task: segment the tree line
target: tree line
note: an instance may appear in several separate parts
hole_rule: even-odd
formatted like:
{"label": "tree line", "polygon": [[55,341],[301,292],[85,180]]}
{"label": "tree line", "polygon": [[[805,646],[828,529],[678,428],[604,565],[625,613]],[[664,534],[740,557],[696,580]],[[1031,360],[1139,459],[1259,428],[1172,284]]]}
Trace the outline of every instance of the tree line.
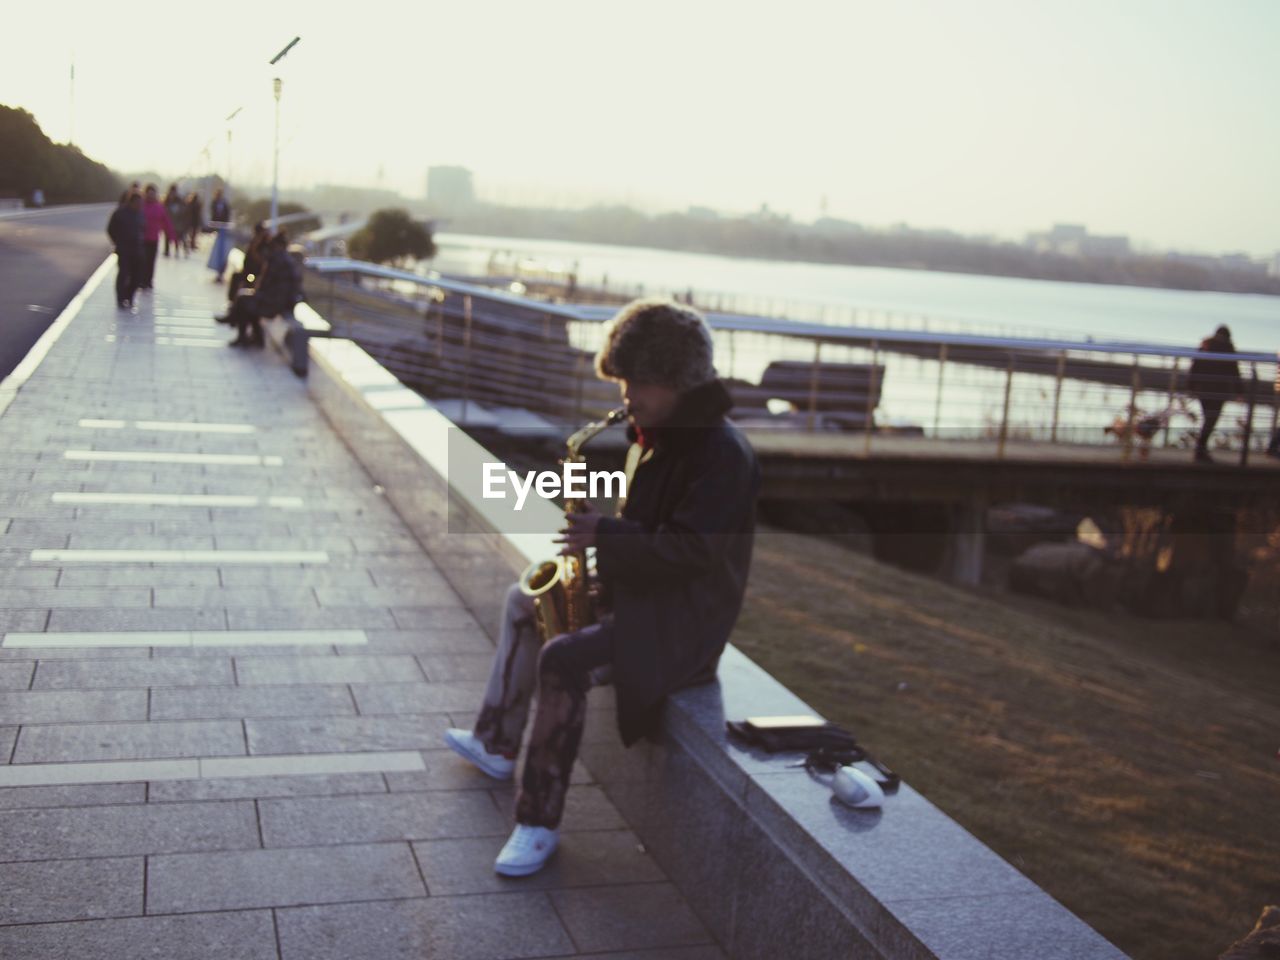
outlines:
{"label": "tree line", "polygon": [[708,217],[677,213],[650,215],[623,206],[601,206],[578,210],[521,208],[479,204],[448,212],[451,231],[490,235],[627,245],[765,259],[928,270],[1061,281],[1280,295],[1280,278],[1160,256],[1076,257],[1034,250],[1018,244],[921,231],[883,232],[846,225],[798,224],[779,217]]}
{"label": "tree line", "polygon": [[42,191],[47,204],[111,201],[117,199],[124,188],[120,177],[103,164],[87,157],[74,145],[53,143],[43,132],[32,114],[22,109],[0,105],[0,171],[0,197],[17,197],[29,202],[36,190]]}

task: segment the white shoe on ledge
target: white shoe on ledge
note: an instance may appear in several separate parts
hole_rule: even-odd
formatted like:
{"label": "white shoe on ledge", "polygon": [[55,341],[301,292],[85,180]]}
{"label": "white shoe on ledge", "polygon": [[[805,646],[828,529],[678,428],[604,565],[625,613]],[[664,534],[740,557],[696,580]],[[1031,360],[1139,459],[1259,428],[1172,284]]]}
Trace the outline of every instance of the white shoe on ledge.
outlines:
{"label": "white shoe on ledge", "polygon": [[518,824],[495,861],[495,871],[500,875],[512,877],[528,876],[539,871],[558,847],[558,831],[543,827]]}
{"label": "white shoe on ledge", "polygon": [[482,742],[471,731],[458,728],[448,728],[445,733],[445,743],[453,750],[489,776],[499,780],[510,780],[514,776],[515,761],[499,754],[490,753]]}

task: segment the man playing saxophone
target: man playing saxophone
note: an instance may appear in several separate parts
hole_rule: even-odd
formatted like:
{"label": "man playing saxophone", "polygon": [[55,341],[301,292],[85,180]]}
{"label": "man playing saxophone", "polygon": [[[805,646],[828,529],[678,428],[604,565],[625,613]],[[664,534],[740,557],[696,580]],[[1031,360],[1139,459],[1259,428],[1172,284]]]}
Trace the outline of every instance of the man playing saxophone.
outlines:
{"label": "man playing saxophone", "polygon": [[516,827],[495,862],[497,873],[518,877],[538,872],[556,848],[566,793],[585,723],[587,689],[598,682],[613,682],[616,692],[618,727],[627,747],[654,729],[666,695],[680,688],[714,679],[717,663],[741,608],[751,556],[759,469],[747,440],[725,417],[733,402],[715,373],[711,332],[697,310],[664,299],[632,301],[611,321],[595,365],[599,376],[619,383],[629,424],[627,499],[618,517],[605,517],[588,505],[568,513],[558,541],[567,557],[594,547],[602,614],[596,623],[541,641],[531,598],[516,583],[506,595],[502,630],[486,692],[473,730],[448,729],[446,744],[495,779],[512,779],[535,690],[537,702],[516,804]]}

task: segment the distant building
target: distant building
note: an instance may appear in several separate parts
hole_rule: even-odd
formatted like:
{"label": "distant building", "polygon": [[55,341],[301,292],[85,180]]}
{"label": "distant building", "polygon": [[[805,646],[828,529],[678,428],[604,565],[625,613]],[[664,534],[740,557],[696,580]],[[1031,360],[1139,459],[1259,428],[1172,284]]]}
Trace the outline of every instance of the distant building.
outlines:
{"label": "distant building", "polygon": [[290,191],[288,199],[301,203],[313,211],[344,211],[356,214],[367,214],[377,209],[400,206],[403,201],[399,194],[390,190],[349,186],[338,184],[318,184],[309,191]]}
{"label": "distant building", "polygon": [[1269,275],[1280,275],[1280,255],[1272,262],[1256,260],[1245,254],[1239,253],[1217,256],[1176,252],[1165,253],[1165,260],[1197,266],[1211,271],[1224,270],[1261,277]]}
{"label": "distant building", "polygon": [[1080,244],[1080,255],[1091,257],[1124,257],[1129,255],[1131,251],[1129,239],[1125,236],[1095,236],[1091,235],[1085,237]]}
{"label": "distant building", "polygon": [[928,239],[929,240],[961,240],[966,239],[963,235],[951,230],[932,228],[917,228],[905,222],[899,222],[890,226],[889,233],[896,236]]}
{"label": "distant building", "polygon": [[1217,258],[1209,255],[1172,251],[1165,254],[1164,259],[1168,261],[1191,265],[1210,270],[1218,268],[1220,264]]}
{"label": "distant building", "polygon": [[865,228],[859,223],[838,218],[826,217],[821,217],[813,223],[814,228],[820,231],[831,233],[865,233]]}
{"label": "distant building", "polygon": [[1247,255],[1237,253],[1225,255],[1219,258],[1219,263],[1226,269],[1239,272],[1264,275],[1268,273],[1268,264],[1261,261],[1256,261]]}
{"label": "distant building", "polygon": [[1110,236],[1090,235],[1085,225],[1069,224],[1056,224],[1047,232],[1029,234],[1025,246],[1036,251],[1078,257],[1120,257],[1129,255],[1131,251],[1130,240],[1125,236]]}
{"label": "distant building", "polygon": [[427,178],[427,201],[434,206],[450,208],[464,207],[473,204],[475,200],[473,180],[471,171],[465,167],[453,166],[438,166],[429,168]]}
{"label": "distant building", "polygon": [[746,214],[743,219],[748,222],[766,224],[780,224],[789,223],[791,219],[790,214],[781,214],[770,209],[768,203],[762,203],[758,211]]}
{"label": "distant building", "polygon": [[708,221],[712,221],[720,219],[720,214],[715,210],[711,208],[703,206],[689,206],[686,212],[686,216],[692,219]]}
{"label": "distant building", "polygon": [[1277,252],[1268,265],[1268,272],[1270,276],[1280,277],[1280,252]]}

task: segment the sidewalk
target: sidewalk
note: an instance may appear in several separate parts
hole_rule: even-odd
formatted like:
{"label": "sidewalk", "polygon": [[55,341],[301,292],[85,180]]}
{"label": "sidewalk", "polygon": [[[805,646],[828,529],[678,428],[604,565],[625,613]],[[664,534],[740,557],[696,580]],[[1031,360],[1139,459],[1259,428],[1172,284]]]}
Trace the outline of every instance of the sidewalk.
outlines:
{"label": "sidewalk", "polygon": [[707,960],[722,954],[583,768],[569,797],[561,851],[543,875],[514,882],[495,877],[491,863],[510,830],[511,787],[497,786],[442,747],[444,727],[471,723],[492,647],[435,565],[401,523],[281,360],[270,352],[227,349],[232,332],[209,319],[224,303],[201,256],[158,263],[155,295],[142,293],[137,314],[116,311],[110,273],[0,418],[0,878],[0,955],[8,960],[55,956],[318,960],[596,956]]}

